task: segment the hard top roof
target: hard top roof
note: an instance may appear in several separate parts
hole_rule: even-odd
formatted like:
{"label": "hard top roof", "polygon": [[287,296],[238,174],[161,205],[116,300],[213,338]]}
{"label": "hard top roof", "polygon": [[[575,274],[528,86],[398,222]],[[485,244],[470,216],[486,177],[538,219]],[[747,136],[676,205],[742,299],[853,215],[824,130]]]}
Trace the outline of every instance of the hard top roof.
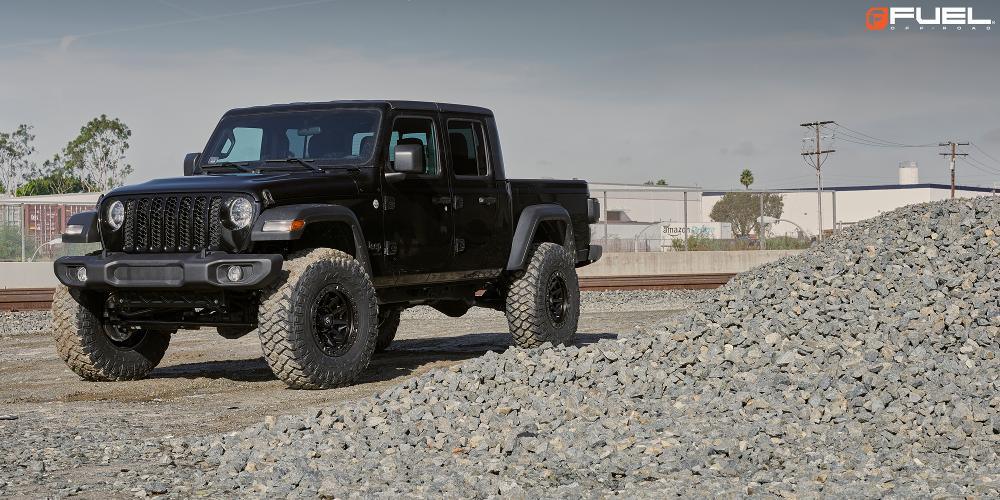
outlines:
{"label": "hard top roof", "polygon": [[474,114],[493,116],[492,110],[481,107],[456,104],[419,101],[389,100],[339,100],[323,102],[301,102],[249,107],[230,110],[227,114],[247,114],[274,111],[286,111],[358,106],[369,106],[386,107],[390,109],[429,111]]}

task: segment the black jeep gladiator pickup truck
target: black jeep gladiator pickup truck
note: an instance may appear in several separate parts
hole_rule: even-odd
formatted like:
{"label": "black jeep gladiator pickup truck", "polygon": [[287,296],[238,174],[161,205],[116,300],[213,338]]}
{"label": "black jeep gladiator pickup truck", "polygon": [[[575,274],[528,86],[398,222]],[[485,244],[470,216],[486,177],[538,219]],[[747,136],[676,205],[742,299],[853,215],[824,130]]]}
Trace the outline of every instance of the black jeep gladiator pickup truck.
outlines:
{"label": "black jeep gladiator pickup truck", "polygon": [[474,106],[404,101],[335,101],[232,109],[223,116],[202,153],[191,153],[184,159],[184,176],[117,188],[103,196],[94,211],[73,215],[62,237],[64,242],[101,242],[101,252],[58,259],[53,266],[60,283],[53,300],[53,328],[60,355],[74,372],[87,380],[130,380],[144,377],[158,364],[176,330],[214,326],[224,338],[237,338],[257,330],[266,359],[276,376],[294,388],[324,388],[350,383],[366,368],[374,352],[386,349],[394,338],[403,308],[424,304],[456,318],[475,305],[505,311],[515,344],[527,347],[568,342],[576,331],[580,304],[576,268],[598,260],[602,248],[590,244],[590,224],[598,219],[600,207],[583,180],[507,180],[493,112]]}

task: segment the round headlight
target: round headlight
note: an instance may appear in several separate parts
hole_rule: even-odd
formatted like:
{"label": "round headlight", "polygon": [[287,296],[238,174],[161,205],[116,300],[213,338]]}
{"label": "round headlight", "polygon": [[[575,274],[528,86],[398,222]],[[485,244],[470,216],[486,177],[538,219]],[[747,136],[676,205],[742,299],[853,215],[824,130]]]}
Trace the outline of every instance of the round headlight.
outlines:
{"label": "round headlight", "polygon": [[116,200],[110,204],[107,210],[106,217],[107,222],[113,230],[118,230],[123,224],[125,216],[125,209],[122,202]]}
{"label": "round headlight", "polygon": [[251,202],[244,198],[237,197],[230,200],[227,205],[227,212],[226,216],[228,224],[232,229],[237,230],[245,228],[250,225],[253,215],[253,206]]}

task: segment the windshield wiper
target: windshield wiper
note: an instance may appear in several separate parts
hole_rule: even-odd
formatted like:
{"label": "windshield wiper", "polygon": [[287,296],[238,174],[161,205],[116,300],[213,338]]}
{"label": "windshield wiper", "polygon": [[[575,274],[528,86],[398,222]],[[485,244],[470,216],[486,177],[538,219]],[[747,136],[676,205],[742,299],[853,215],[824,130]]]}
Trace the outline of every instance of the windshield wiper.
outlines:
{"label": "windshield wiper", "polygon": [[244,163],[226,162],[222,162],[220,163],[214,163],[207,165],[201,166],[202,170],[207,170],[221,168],[235,168],[243,172],[253,172],[253,169],[249,168],[248,164]]}
{"label": "windshield wiper", "polygon": [[313,170],[317,172],[324,172],[324,170],[316,166],[312,162],[296,157],[291,157],[284,159],[273,159],[265,160],[265,163],[292,163],[300,165],[308,168]]}

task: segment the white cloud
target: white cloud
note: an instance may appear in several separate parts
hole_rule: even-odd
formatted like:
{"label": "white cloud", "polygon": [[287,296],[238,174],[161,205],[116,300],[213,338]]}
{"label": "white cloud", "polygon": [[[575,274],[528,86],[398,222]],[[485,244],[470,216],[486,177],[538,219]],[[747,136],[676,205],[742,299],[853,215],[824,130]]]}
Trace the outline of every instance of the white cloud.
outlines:
{"label": "white cloud", "polygon": [[[39,151],[46,157],[63,146],[86,120],[103,113],[123,119],[135,132],[128,159],[136,168],[135,180],[178,174],[184,153],[200,149],[221,114],[232,107],[295,101],[384,98],[446,101],[488,106],[497,113],[509,175],[531,177],[578,177],[601,181],[635,182],[665,176],[675,185],[692,184],[714,187],[736,185],[740,169],[753,168],[760,186],[809,181],[809,172],[799,158],[800,121],[833,118],[870,133],[905,142],[944,139],[941,135],[978,137],[994,127],[999,104],[992,98],[1000,70],[987,64],[992,46],[937,37],[811,39],[785,36],[751,42],[675,45],[624,54],[582,66],[545,65],[512,60],[448,58],[444,55],[400,56],[316,46],[294,50],[252,51],[233,48],[187,53],[95,49],[81,42],[67,52],[52,49],[3,55],[4,78],[0,80],[0,130],[25,122],[36,126]],[[830,162],[830,179],[893,177],[897,160],[920,159],[927,179],[935,177],[936,151],[872,150],[844,144]],[[959,47],[964,57],[952,57]]]}

